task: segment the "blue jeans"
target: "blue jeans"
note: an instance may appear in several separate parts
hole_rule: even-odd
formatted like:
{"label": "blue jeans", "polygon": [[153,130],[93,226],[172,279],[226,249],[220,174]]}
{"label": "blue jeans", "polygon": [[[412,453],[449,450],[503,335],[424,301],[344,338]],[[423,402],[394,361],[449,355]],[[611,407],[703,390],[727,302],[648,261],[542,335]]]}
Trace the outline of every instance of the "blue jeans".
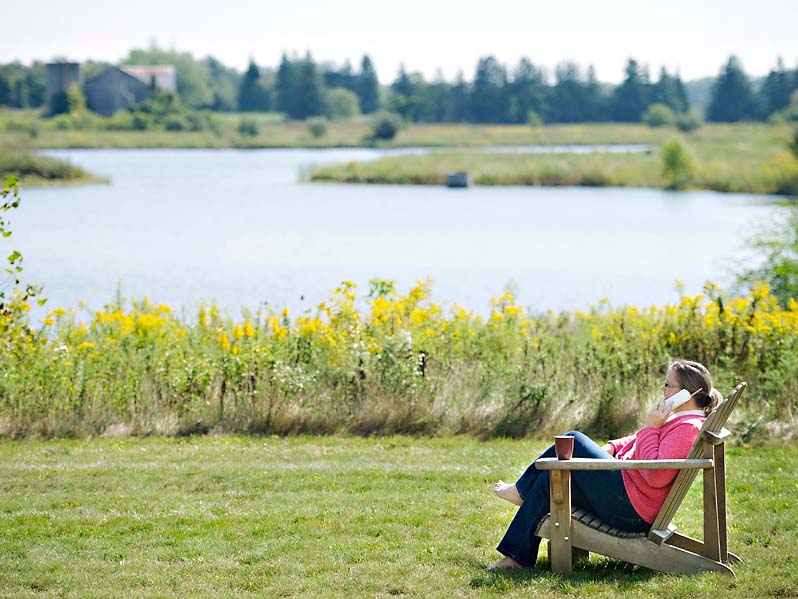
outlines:
{"label": "blue jeans", "polygon": [[[644,532],[650,529],[650,524],[643,520],[635,511],[626,492],[620,471],[605,471],[573,470],[571,477],[572,506],[584,509],[597,516],[610,526],[629,531]],[[536,526],[550,511],[549,471],[537,470],[533,462],[516,482],[517,489],[524,502],[519,508],[497,550],[525,566],[531,566],[535,564],[541,539],[534,534]],[[574,437],[574,457],[587,458],[608,458],[612,457],[586,435],[576,431],[572,431],[565,434]],[[556,457],[553,444],[539,457]]]}

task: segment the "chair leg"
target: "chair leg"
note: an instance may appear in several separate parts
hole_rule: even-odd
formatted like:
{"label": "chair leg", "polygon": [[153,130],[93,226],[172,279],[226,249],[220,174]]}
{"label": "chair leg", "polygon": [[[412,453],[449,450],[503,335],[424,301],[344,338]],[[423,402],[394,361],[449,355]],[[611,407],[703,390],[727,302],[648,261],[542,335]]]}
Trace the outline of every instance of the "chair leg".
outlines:
{"label": "chair leg", "polygon": [[[715,468],[703,469],[704,533],[704,556],[720,563],[721,557],[718,507]],[[714,458],[716,446],[712,446],[711,452]]]}
{"label": "chair leg", "polygon": [[571,513],[571,472],[566,470],[551,470],[550,475],[550,506],[552,529],[550,540],[551,567],[554,572],[561,573],[569,573],[572,568]]}
{"label": "chair leg", "polygon": [[726,493],[725,470],[725,448],[723,443],[714,447],[713,457],[715,464],[715,483],[717,498],[719,545],[720,561],[725,562],[729,561],[728,551],[727,532]]}

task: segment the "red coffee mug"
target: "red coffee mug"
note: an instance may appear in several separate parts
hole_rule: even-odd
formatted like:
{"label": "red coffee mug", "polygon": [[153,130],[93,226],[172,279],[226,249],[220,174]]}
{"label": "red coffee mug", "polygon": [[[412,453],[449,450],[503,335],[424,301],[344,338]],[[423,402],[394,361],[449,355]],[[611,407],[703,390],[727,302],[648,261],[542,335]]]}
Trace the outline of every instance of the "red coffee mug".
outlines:
{"label": "red coffee mug", "polygon": [[555,452],[559,460],[568,460],[573,457],[574,443],[574,436],[560,435],[555,436]]}

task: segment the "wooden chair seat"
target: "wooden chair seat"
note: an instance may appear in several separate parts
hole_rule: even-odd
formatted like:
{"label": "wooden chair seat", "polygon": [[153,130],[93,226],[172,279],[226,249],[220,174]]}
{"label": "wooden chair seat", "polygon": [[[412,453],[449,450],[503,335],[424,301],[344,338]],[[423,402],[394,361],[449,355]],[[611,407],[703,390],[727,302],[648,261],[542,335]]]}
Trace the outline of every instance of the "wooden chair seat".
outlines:
{"label": "wooden chair seat", "polygon": [[[541,458],[535,462],[537,468],[550,471],[551,512],[538,525],[535,535],[549,540],[549,550],[552,570],[563,573],[570,571],[575,551],[585,555],[591,551],[663,572],[682,573],[695,573],[703,571],[717,571],[735,576],[726,562],[740,562],[740,558],[729,552],[727,546],[725,471],[725,439],[731,434],[723,427],[747,385],[743,381],[709,414],[686,459],[682,460],[602,460]],[[638,533],[612,528],[592,514],[580,509],[572,511],[570,478],[572,470],[615,470],[620,469],[679,469],[678,473],[657,517],[647,533]],[[672,521],[699,470],[703,472],[704,541],[677,533]]]}
{"label": "wooden chair seat", "polygon": [[623,538],[629,538],[646,537],[648,533],[644,532],[625,531],[611,526],[605,523],[598,517],[582,509],[576,509],[572,511],[572,521],[581,524],[590,528],[614,537]]}

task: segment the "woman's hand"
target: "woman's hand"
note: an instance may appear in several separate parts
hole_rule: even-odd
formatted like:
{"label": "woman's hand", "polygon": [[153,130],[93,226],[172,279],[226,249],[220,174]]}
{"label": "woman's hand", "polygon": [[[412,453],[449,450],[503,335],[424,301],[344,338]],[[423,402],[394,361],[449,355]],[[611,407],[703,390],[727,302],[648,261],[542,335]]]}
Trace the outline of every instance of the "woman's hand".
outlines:
{"label": "woman's hand", "polygon": [[657,428],[661,428],[668,417],[673,412],[662,409],[660,403],[649,410],[645,422],[645,426]]}
{"label": "woman's hand", "polygon": [[610,455],[614,457],[615,455],[615,450],[613,446],[609,443],[608,443],[603,446],[602,445],[602,449]]}

